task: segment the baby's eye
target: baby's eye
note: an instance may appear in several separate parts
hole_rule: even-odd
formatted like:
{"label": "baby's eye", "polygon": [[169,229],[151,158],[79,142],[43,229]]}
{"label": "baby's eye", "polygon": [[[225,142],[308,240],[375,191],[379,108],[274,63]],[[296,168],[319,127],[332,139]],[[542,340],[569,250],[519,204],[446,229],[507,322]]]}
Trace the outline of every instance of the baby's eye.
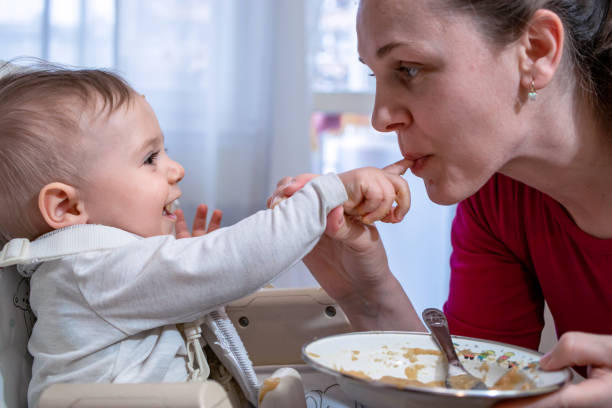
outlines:
{"label": "baby's eye", "polygon": [[159,151],[151,153],[145,160],[144,163],[146,165],[153,165],[155,164],[159,154]]}

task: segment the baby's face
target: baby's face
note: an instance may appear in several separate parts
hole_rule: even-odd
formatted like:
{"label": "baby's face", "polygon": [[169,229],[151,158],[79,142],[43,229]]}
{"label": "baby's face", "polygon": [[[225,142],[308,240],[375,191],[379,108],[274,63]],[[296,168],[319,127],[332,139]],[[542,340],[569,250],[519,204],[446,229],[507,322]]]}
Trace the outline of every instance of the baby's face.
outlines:
{"label": "baby's face", "polygon": [[79,188],[88,218],[88,223],[112,226],[146,237],[172,233],[176,218],[170,210],[171,204],[182,195],[177,183],[184,177],[184,170],[182,166],[168,157],[164,149],[164,138],[153,110],[143,96],[136,95],[132,104],[126,104],[107,117],[103,115],[89,124],[85,145],[89,162],[85,164],[89,170],[86,175],[87,183]]}

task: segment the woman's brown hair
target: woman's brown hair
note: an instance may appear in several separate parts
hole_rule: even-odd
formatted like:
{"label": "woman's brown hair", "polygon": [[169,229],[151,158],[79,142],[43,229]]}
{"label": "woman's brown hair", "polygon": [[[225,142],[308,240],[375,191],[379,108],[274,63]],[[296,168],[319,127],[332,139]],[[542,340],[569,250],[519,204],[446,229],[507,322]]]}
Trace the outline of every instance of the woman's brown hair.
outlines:
{"label": "woman's brown hair", "polygon": [[475,16],[477,23],[485,35],[498,44],[503,45],[517,40],[524,31],[529,20],[538,9],[548,9],[557,14],[562,21],[565,29],[567,59],[574,68],[578,79],[578,88],[604,122],[609,124],[612,116],[612,14],[610,10],[610,0],[443,0],[452,9],[463,11]]}

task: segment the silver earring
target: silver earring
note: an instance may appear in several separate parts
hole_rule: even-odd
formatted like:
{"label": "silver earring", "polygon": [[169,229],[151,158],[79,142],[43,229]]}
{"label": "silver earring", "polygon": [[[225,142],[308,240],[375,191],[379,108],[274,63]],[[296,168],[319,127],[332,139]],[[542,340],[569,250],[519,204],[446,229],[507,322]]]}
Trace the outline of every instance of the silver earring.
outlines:
{"label": "silver earring", "polygon": [[530,88],[528,93],[528,97],[530,101],[535,101],[537,97],[537,92],[535,88],[534,80],[532,79],[530,84]]}

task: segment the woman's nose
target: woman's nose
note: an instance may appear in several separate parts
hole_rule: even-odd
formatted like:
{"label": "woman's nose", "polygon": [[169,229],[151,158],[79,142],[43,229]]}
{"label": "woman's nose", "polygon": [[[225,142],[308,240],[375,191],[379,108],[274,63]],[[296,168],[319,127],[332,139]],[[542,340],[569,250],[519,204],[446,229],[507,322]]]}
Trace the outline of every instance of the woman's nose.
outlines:
{"label": "woman's nose", "polygon": [[182,165],[179,163],[171,159],[168,160],[170,160],[168,172],[168,177],[170,182],[173,183],[177,183],[181,181],[184,176],[185,171]]}
{"label": "woman's nose", "polygon": [[412,123],[412,116],[409,110],[404,106],[393,99],[391,95],[387,95],[382,91],[377,88],[374,106],[371,119],[373,128],[381,132],[387,132],[396,131]]}

